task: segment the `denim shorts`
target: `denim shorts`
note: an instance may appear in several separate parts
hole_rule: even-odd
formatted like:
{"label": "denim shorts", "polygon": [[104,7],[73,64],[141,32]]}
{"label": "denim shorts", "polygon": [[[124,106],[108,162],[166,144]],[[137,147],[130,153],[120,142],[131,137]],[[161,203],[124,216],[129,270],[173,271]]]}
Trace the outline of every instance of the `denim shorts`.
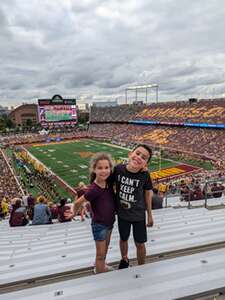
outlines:
{"label": "denim shorts", "polygon": [[92,221],[91,227],[92,225],[92,230],[93,236],[95,241],[102,241],[106,240],[108,231],[109,231],[113,228],[112,227],[106,226],[106,225],[93,222]]}

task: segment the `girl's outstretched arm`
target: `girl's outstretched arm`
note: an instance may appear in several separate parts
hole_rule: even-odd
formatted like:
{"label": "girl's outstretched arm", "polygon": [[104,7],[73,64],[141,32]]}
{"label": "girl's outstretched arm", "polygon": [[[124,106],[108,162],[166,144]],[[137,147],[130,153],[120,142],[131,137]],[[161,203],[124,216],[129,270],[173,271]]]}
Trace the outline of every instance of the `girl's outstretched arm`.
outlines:
{"label": "girl's outstretched arm", "polygon": [[83,195],[82,197],[81,195],[81,197],[77,199],[76,197],[73,204],[72,209],[64,212],[66,219],[71,219],[75,217],[77,215],[81,208],[83,203],[87,201],[86,200]]}
{"label": "girl's outstretched arm", "polygon": [[81,196],[81,197],[74,201],[73,210],[73,217],[75,217],[78,213],[84,202],[85,203],[87,201],[84,196]]}

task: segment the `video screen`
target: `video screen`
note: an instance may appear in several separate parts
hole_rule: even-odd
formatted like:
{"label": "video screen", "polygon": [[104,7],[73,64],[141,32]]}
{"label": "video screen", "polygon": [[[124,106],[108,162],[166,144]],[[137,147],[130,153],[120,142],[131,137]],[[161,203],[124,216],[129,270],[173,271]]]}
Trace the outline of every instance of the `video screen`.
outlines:
{"label": "video screen", "polygon": [[77,114],[76,105],[61,104],[53,105],[55,104],[51,104],[49,105],[39,105],[39,120],[42,126],[55,125],[59,125],[76,124],[77,122]]}

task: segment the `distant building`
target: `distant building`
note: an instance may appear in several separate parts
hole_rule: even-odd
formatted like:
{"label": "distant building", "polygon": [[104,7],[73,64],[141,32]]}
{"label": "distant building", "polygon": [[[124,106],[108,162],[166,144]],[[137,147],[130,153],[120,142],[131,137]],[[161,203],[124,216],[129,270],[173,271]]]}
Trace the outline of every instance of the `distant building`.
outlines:
{"label": "distant building", "polygon": [[86,111],[87,113],[89,110],[89,105],[86,103],[77,103],[77,107],[80,112]]}
{"label": "distant building", "polygon": [[11,111],[7,108],[9,107],[4,107],[0,105],[0,116],[5,115],[6,114],[7,116],[10,112]]}
{"label": "distant building", "polygon": [[92,106],[93,105],[95,107],[113,107],[118,106],[118,104],[117,100],[113,100],[115,101],[103,101],[93,102]]}
{"label": "distant building", "polygon": [[34,125],[38,123],[38,106],[35,104],[24,104],[16,108],[12,111],[10,112],[9,116],[11,120],[16,126],[20,125],[21,126],[26,126],[27,122],[27,120],[31,120],[32,124]]}

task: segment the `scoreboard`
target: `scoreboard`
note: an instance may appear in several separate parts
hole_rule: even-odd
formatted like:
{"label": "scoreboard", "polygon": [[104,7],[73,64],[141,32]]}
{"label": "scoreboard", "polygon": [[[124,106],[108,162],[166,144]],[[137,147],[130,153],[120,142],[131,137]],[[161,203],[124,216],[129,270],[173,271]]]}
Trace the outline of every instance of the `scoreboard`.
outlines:
{"label": "scoreboard", "polygon": [[62,127],[66,125],[73,125],[77,123],[77,116],[76,99],[63,99],[61,96],[57,95],[50,99],[39,99],[38,102],[38,107],[39,121],[42,127]]}

